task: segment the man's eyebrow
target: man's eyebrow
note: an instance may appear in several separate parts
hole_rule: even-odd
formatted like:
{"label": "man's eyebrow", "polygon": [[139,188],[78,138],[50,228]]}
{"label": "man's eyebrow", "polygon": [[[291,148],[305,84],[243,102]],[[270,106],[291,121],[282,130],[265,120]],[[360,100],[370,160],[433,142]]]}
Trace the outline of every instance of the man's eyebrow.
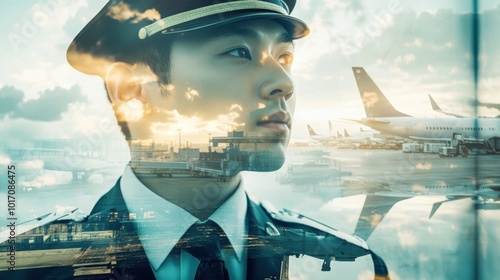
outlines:
{"label": "man's eyebrow", "polygon": [[281,43],[288,43],[294,46],[294,41],[292,35],[288,32],[282,32],[278,38],[278,42]]}
{"label": "man's eyebrow", "polygon": [[[259,34],[256,30],[249,28],[241,28],[227,27],[229,28],[220,29],[207,39],[207,43],[217,40],[221,38],[230,37],[232,36],[245,37],[255,40],[259,40],[261,36]],[[277,43],[289,43],[293,45],[293,39],[289,32],[284,31],[277,36]]]}

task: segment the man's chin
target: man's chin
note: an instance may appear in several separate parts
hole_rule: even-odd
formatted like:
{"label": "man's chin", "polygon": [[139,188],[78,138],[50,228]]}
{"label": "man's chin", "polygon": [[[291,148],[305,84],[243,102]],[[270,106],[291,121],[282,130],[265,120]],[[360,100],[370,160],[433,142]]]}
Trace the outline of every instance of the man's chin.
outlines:
{"label": "man's chin", "polygon": [[287,145],[283,142],[273,142],[275,143],[263,142],[249,143],[241,144],[238,149],[233,152],[229,152],[229,160],[239,162],[239,170],[244,171],[271,172],[281,168],[285,161],[285,156]]}
{"label": "man's chin", "polygon": [[285,157],[284,153],[280,152],[276,152],[264,150],[260,151],[256,151],[251,154],[249,158],[249,162],[248,169],[249,171],[268,172],[276,171],[282,167],[285,161]]}

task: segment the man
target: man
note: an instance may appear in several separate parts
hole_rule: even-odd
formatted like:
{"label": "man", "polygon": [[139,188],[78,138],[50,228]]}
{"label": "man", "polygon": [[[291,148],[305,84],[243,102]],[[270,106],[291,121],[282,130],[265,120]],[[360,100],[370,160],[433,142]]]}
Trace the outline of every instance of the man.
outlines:
{"label": "man", "polygon": [[[328,270],[331,259],[352,261],[358,256],[373,254],[376,273],[388,276],[383,261],[370,251],[362,241],[290,212],[278,211],[250,200],[245,193],[239,172],[243,170],[274,171],[282,166],[289,140],[296,95],[291,74],[294,51],[293,40],[307,36],[309,29],[305,23],[288,15],[296,5],[294,0],[193,1],[169,0],[127,1],[109,1],[102,10],[75,38],[67,52],[68,62],[79,71],[101,77],[118,122],[126,139],[157,139],[189,122],[196,122],[209,132],[232,131],[239,137],[226,137],[218,141],[227,141],[228,145],[223,158],[193,161],[187,156],[190,165],[176,170],[185,172],[167,179],[149,175],[151,170],[158,172],[165,163],[160,161],[145,171],[138,158],[135,166],[129,165],[114,187],[97,202],[90,216],[68,229],[68,240],[73,241],[74,227],[83,232],[112,230],[114,237],[103,240],[94,240],[84,246],[76,262],[64,272],[83,279],[96,277],[96,262],[112,274],[143,279],[276,279],[288,277],[288,255],[308,254],[323,260],[323,269]],[[53,269],[43,271],[52,277],[65,278],[62,271]],[[178,161],[183,161],[179,145]]]}

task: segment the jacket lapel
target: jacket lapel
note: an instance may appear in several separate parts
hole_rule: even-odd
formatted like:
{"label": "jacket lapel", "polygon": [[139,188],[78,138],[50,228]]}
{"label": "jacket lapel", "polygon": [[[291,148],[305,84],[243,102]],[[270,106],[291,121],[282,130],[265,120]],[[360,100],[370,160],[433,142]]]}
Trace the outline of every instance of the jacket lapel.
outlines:
{"label": "jacket lapel", "polygon": [[248,240],[248,251],[247,274],[247,279],[280,279],[283,257],[281,255],[272,253],[271,249],[261,237],[268,236],[267,228],[274,224],[266,212],[261,207],[248,198],[248,206],[247,217],[249,225]]}
{"label": "jacket lapel", "polygon": [[[154,279],[155,277],[143,248],[141,244],[138,236],[131,222],[125,221],[117,226],[121,227],[117,232],[113,239],[113,247],[116,251],[111,253],[116,261],[116,265],[112,271],[113,276],[117,279]],[[88,222],[92,222],[93,217],[101,216],[102,217],[108,217],[113,215],[117,215],[121,218],[127,217],[129,212],[127,208],[121,190],[120,185],[121,177],[112,188],[98,200],[91,212]],[[128,249],[124,251],[120,249],[126,246]]]}

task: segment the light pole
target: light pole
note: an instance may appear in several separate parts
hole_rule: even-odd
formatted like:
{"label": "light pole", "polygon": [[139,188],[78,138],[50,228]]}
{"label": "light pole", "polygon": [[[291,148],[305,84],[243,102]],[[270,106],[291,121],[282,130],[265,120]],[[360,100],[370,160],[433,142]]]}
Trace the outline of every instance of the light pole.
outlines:
{"label": "light pole", "polygon": [[177,129],[179,136],[179,145],[178,149],[179,157],[180,159],[181,147],[181,130],[183,129]]}
{"label": "light pole", "polygon": [[211,133],[208,133],[208,151],[210,154],[211,150],[211,145],[210,141]]}

